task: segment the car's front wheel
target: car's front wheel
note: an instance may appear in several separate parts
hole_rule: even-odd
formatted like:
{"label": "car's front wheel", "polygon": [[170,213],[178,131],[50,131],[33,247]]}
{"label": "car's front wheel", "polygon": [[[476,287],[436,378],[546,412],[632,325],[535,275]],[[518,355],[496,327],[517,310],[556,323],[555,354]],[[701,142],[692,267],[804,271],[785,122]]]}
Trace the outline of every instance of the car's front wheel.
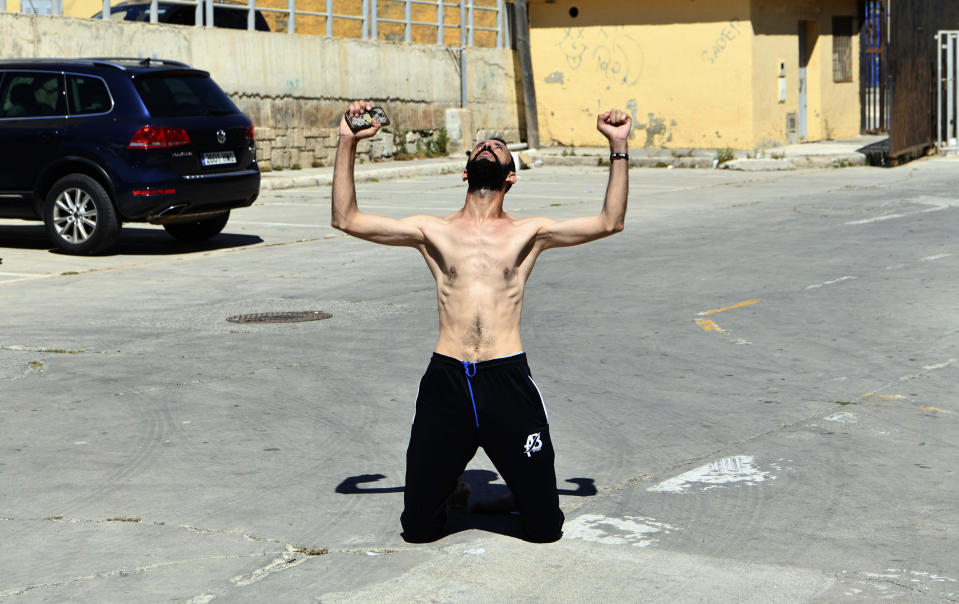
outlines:
{"label": "car's front wheel", "polygon": [[182,241],[189,243],[197,243],[208,239],[220,233],[226,225],[230,216],[230,211],[207,218],[164,224],[164,229],[171,235]]}
{"label": "car's front wheel", "polygon": [[48,235],[57,248],[72,254],[92,254],[106,250],[116,242],[120,227],[111,199],[101,184],[94,179],[84,174],[72,174],[59,179],[49,191],[44,208],[44,221]]}

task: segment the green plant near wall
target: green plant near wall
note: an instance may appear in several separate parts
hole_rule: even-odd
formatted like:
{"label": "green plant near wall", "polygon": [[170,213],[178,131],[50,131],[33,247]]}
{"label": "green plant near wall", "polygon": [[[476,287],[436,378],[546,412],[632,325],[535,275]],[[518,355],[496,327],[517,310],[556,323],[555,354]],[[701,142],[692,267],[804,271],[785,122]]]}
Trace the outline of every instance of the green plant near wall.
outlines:
{"label": "green plant near wall", "polygon": [[427,143],[426,154],[429,157],[444,156],[448,154],[447,147],[448,149],[449,139],[447,131],[445,127],[441,127],[437,132],[434,138]]}
{"label": "green plant near wall", "polygon": [[397,134],[398,142],[394,159],[403,160],[438,157],[448,155],[448,151],[449,139],[447,131],[444,126],[438,130],[435,135],[424,144],[422,140],[417,141],[415,151],[411,153],[407,150],[406,143],[406,136],[408,131],[403,130],[399,130]]}
{"label": "green plant near wall", "polygon": [[721,149],[717,149],[716,154],[717,165],[721,165],[736,158],[733,149],[726,147]]}

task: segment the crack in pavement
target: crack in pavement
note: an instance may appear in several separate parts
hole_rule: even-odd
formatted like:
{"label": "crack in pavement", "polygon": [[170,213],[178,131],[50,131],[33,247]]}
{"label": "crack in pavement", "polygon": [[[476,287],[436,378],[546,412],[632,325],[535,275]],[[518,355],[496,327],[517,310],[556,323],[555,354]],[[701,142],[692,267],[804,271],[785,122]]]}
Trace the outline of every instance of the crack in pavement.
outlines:
{"label": "crack in pavement", "polygon": [[754,441],[764,437],[802,424],[815,419],[822,419],[833,411],[829,409],[827,413],[817,412],[793,422],[780,424],[775,427],[760,433],[745,438],[730,442],[712,451],[671,464],[654,473],[646,473],[631,477],[617,484],[599,487],[596,495],[615,495],[627,488],[653,479],[657,476],[667,475],[689,465],[705,460],[710,460],[723,455],[731,449]]}
{"label": "crack in pavement", "polygon": [[[333,553],[358,554],[373,556],[393,554],[400,550],[384,548],[316,548],[286,544],[282,551],[268,551],[260,553],[207,556],[97,572],[92,574],[44,583],[33,584],[0,591],[0,598],[20,596],[35,590],[60,588],[74,583],[118,576],[141,574],[154,570],[205,561],[253,559],[278,555],[269,563],[246,574],[233,577],[230,581],[239,588],[259,581],[275,573],[292,568],[310,559]],[[264,542],[280,544],[279,540],[254,536],[237,530],[223,529],[209,529],[187,525],[169,525],[164,522],[143,523],[139,517],[125,516],[112,517],[104,520],[57,517],[19,519],[10,517],[0,518],[0,521],[26,521],[97,525],[120,522],[181,529],[197,534],[206,535],[210,534],[239,536],[251,542]],[[200,601],[209,601],[217,596],[210,594],[203,594]]]}
{"label": "crack in pavement", "polygon": [[231,583],[239,587],[247,586],[266,578],[272,574],[286,570],[296,566],[311,558],[328,554],[330,549],[324,548],[319,550],[297,547],[287,544],[285,551],[265,566],[258,568],[247,574],[236,576],[230,579]]}
{"label": "crack in pavement", "polygon": [[23,595],[29,592],[41,589],[48,589],[62,587],[74,583],[85,581],[117,576],[125,576],[144,573],[153,570],[185,564],[192,564],[205,561],[253,558],[274,555],[280,552],[267,552],[260,554],[234,555],[211,556],[163,562],[142,566],[103,571],[88,575],[46,583],[35,584],[0,592],[0,598]]}
{"label": "crack in pavement", "polygon": [[94,519],[72,518],[60,516],[53,516],[41,518],[24,518],[6,517],[0,518],[0,521],[45,522],[96,525],[114,524],[120,522],[149,526],[175,528],[181,529],[198,534],[210,534],[238,536],[255,543],[263,542],[281,544],[279,540],[247,534],[235,529],[207,529],[186,524],[180,525],[171,525],[161,521],[149,521],[145,522],[138,516],[124,516],[120,515],[104,519]]}

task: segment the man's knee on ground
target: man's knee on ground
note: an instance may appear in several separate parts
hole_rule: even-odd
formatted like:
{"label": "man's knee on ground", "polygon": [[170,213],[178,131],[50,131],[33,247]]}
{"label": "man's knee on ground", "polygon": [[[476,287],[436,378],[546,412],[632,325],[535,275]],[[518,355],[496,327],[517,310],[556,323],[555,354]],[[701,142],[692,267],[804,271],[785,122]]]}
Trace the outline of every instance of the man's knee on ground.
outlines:
{"label": "man's knee on ground", "polygon": [[552,518],[540,516],[529,517],[521,516],[524,534],[527,540],[537,543],[550,543],[560,540],[563,534],[562,529],[564,521],[564,515],[558,509]]}
{"label": "man's knee on ground", "polygon": [[435,541],[439,539],[444,535],[445,523],[445,518],[440,519],[423,514],[415,514],[405,510],[401,516],[401,524],[403,528],[402,538],[406,541],[412,543],[426,543]]}

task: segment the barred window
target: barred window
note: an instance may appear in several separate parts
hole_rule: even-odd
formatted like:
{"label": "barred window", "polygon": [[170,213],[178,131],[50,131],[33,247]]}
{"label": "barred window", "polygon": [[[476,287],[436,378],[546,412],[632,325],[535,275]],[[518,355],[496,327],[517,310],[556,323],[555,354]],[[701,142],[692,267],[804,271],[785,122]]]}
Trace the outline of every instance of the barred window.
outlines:
{"label": "barred window", "polygon": [[833,16],[832,21],[833,68],[833,82],[849,82],[853,81],[852,54],[853,22],[853,16]]}

